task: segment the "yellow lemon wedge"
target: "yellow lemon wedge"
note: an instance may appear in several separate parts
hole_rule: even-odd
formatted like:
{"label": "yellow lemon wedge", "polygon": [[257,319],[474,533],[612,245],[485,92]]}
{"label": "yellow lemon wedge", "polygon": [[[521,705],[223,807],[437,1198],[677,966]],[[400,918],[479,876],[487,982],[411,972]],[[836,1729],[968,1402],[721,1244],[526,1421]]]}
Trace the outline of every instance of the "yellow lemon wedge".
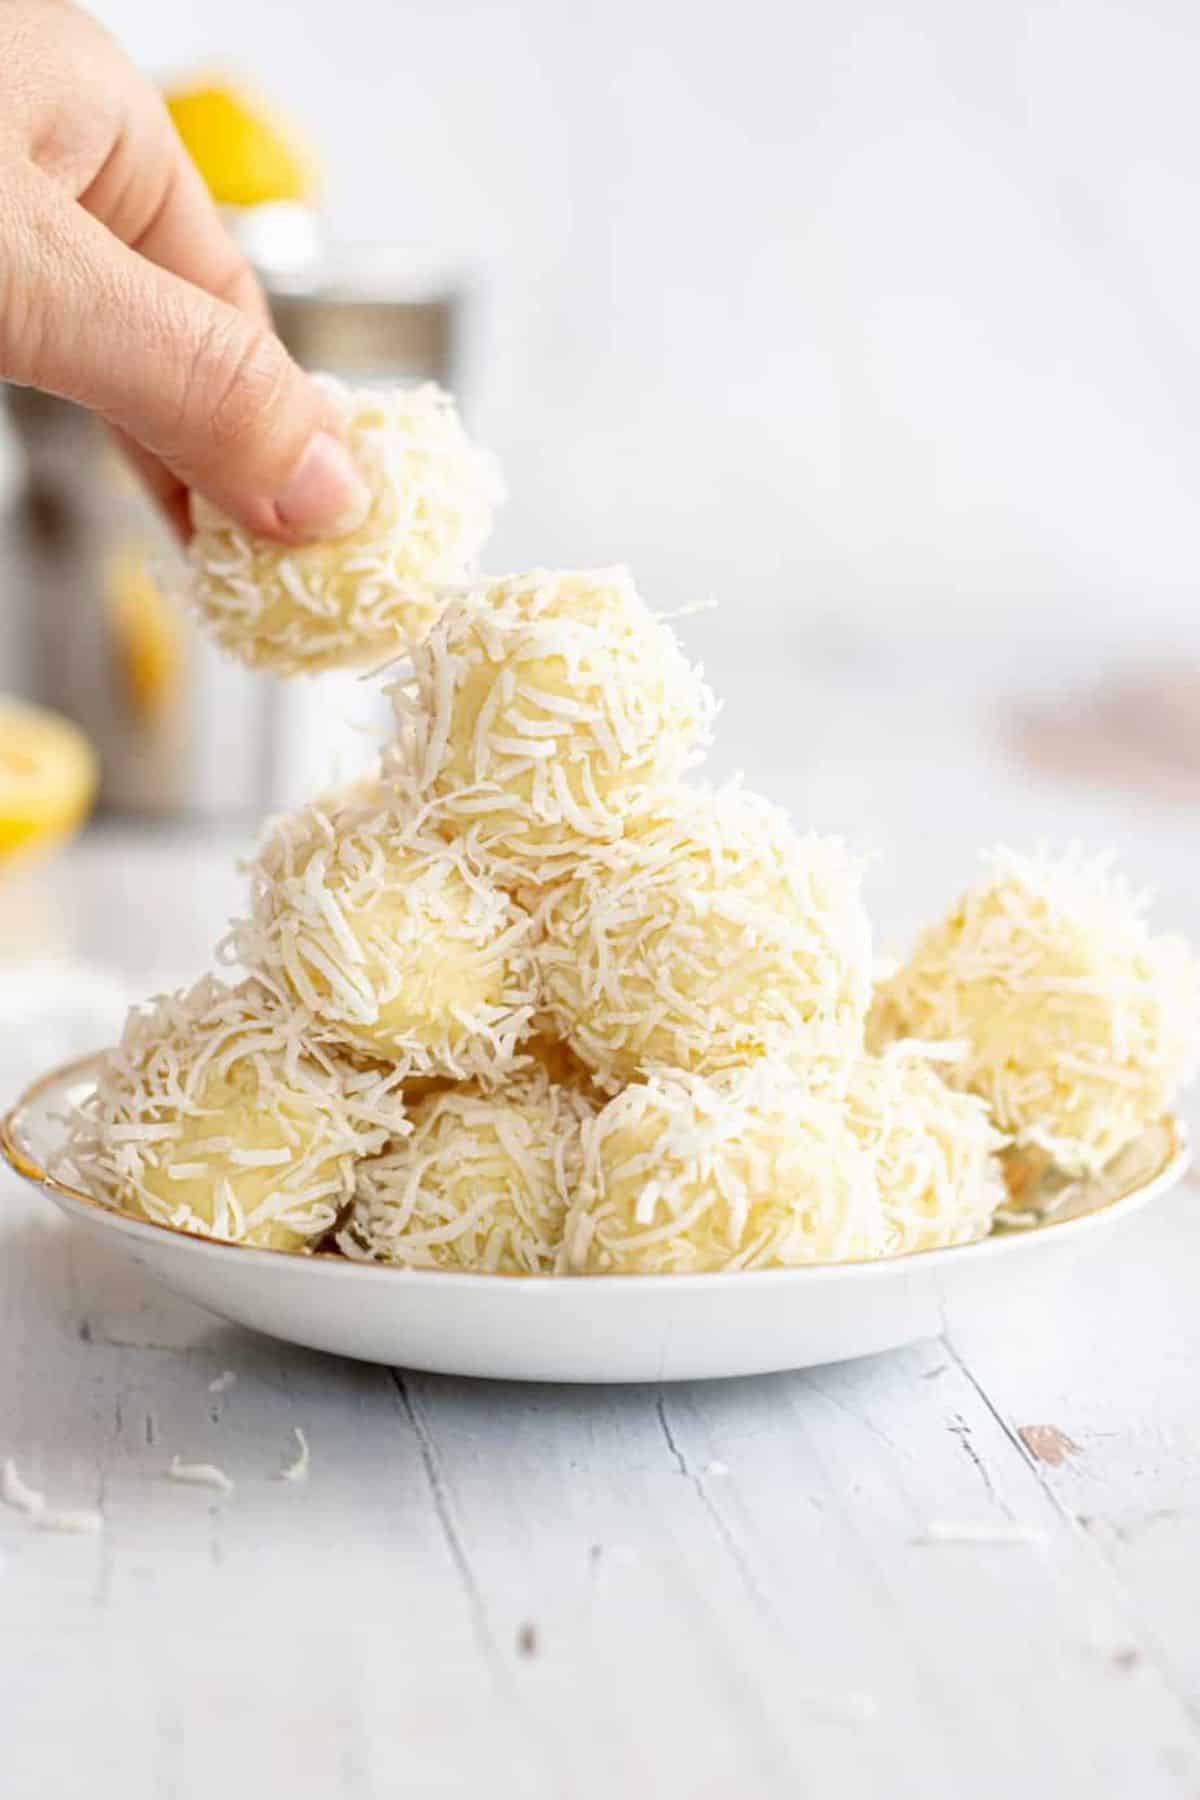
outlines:
{"label": "yellow lemon wedge", "polygon": [[105,598],[114,647],[125,690],[139,717],[148,723],[167,713],[180,691],[185,652],[182,619],[148,568],[146,553],[135,548],[117,550],[105,571]]}
{"label": "yellow lemon wedge", "polygon": [[212,83],[176,88],[165,93],[167,106],[179,135],[218,204],[247,207],[266,203],[312,199],[317,186],[315,161],[292,128],[259,99],[232,85]]}
{"label": "yellow lemon wedge", "polygon": [[97,781],[97,763],[90,744],[79,729],[58,714],[0,695],[0,864],[20,853],[45,848],[67,836],[82,821],[92,801]]}

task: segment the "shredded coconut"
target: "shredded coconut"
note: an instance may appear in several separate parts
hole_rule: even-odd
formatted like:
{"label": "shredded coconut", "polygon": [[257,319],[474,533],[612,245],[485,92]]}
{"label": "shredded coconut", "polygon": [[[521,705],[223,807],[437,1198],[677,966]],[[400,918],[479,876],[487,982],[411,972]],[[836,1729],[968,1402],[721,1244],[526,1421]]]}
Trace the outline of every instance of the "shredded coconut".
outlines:
{"label": "shredded coconut", "polygon": [[942,922],[923,933],[912,956],[879,990],[868,1031],[876,1046],[905,1037],[958,1042],[964,1054],[946,1070],[946,1080],[984,1096],[1000,1125],[1020,1146],[1041,1149],[1066,1172],[1094,1173],[1171,1107],[1178,1088],[1194,1071],[1200,1044],[1200,966],[1180,939],[1152,936],[1144,919],[1145,902],[1112,873],[1107,857],[1016,855],[1002,848],[988,857],[986,873]]}
{"label": "shredded coconut", "polygon": [[324,377],[345,418],[346,441],[371,497],[366,517],[340,538],[295,547],[250,535],[197,494],[192,501],[194,532],[190,547],[192,597],[219,642],[245,663],[290,674],[390,657],[429,628],[445,595],[471,578],[503,492],[494,462],[467,439],[451,398],[433,385],[352,392]]}
{"label": "shredded coconut", "polygon": [[580,1089],[555,1085],[537,1065],[494,1096],[469,1087],[450,1088],[411,1105],[412,1135],[386,1155],[360,1164],[358,1194],[349,1225],[338,1240],[347,1256],[417,1268],[457,1268],[514,1276],[551,1273],[558,1257],[567,1205],[579,1181],[581,1125],[593,1110]]}
{"label": "shredded coconut", "polygon": [[542,884],[590,844],[619,836],[627,820],[643,811],[659,788],[681,774],[708,739],[716,706],[699,673],[686,662],[670,629],[653,618],[623,568],[587,572],[532,572],[479,587],[449,606],[426,640],[413,650],[409,678],[392,689],[399,735],[388,762],[389,778],[420,801],[435,801],[437,828],[460,836],[498,879],[511,886]]}
{"label": "shredded coconut", "polygon": [[279,1479],[293,1483],[302,1483],[307,1481],[310,1467],[310,1450],[305,1434],[301,1428],[293,1427],[293,1434],[298,1444],[298,1453],[294,1460],[281,1469],[279,1475]]}
{"label": "shredded coconut", "polygon": [[853,1067],[847,1095],[847,1120],[862,1150],[870,1157],[883,1210],[884,1254],[895,1255],[973,1241],[986,1235],[1008,1195],[998,1155],[1006,1140],[994,1129],[984,1101],[952,1090],[914,1045],[900,1044],[879,1057],[863,1056]]}
{"label": "shredded coconut", "polygon": [[934,1071],[907,1049],[880,1059],[861,1058],[852,1070],[846,1095],[814,1091],[784,1063],[767,1061],[710,1078],[664,1071],[626,1089],[583,1129],[584,1177],[566,1222],[560,1270],[578,1273],[679,1273],[882,1258],[985,1235],[1005,1191],[995,1153],[1002,1142],[978,1100],[949,1091]]}
{"label": "shredded coconut", "polygon": [[55,1508],[48,1505],[45,1494],[26,1483],[18,1471],[13,1458],[6,1458],[0,1471],[0,1499],[9,1506],[26,1514],[42,1529],[61,1533],[94,1534],[104,1530],[103,1514],[94,1508]]}
{"label": "shredded coconut", "polygon": [[994,1545],[998,1546],[1041,1545],[1047,1541],[1047,1533],[1039,1527],[1018,1523],[964,1523],[936,1520],[931,1522],[918,1542],[930,1545]]}
{"label": "shredded coconut", "polygon": [[[96,1087],[75,1112],[61,1170],[122,1210],[201,1236],[299,1250],[330,1232],[351,1197],[357,1158],[376,1153],[407,1129],[398,1071],[355,1067],[312,1038],[304,1012],[282,1008],[262,984],[251,981],[233,989],[208,976],[184,994],[167,995],[131,1012],[119,1045],[101,1064]],[[232,1152],[238,1149],[284,1151],[286,1156],[239,1163]]]}
{"label": "shredded coconut", "polygon": [[219,1466],[208,1462],[186,1463],[176,1454],[166,1472],[167,1478],[180,1484],[206,1487],[225,1495],[233,1494],[236,1484]]}
{"label": "shredded coconut", "polygon": [[235,923],[226,947],[284,1002],[307,1009],[317,1036],[385,1058],[407,1076],[438,1074],[493,1083],[515,1066],[520,1041],[531,1032],[537,992],[528,915],[480,873],[463,851],[434,834],[420,814],[401,812],[375,789],[361,785],[276,821],[251,871],[251,916]]}
{"label": "shredded coconut", "polygon": [[12,1458],[6,1458],[0,1471],[0,1497],[7,1505],[37,1519],[46,1511],[46,1499],[44,1493],[28,1485],[21,1476]]}
{"label": "shredded coconut", "polygon": [[613,1086],[657,1067],[713,1072],[776,1050],[836,1083],[859,1050],[870,991],[870,928],[861,899],[859,867],[836,840],[796,835],[781,810],[733,785],[715,792],[679,790],[658,795],[654,816],[635,834],[599,851],[548,892],[537,912],[544,1012],[582,1061]]}
{"label": "shredded coconut", "polygon": [[812,1092],[785,1064],[764,1061],[712,1077],[664,1071],[628,1086],[583,1128],[583,1177],[566,1223],[559,1267],[564,1273],[687,1273],[853,1260],[886,1254],[890,1236],[870,1157],[862,1151],[850,1128],[844,1105],[832,1095]]}

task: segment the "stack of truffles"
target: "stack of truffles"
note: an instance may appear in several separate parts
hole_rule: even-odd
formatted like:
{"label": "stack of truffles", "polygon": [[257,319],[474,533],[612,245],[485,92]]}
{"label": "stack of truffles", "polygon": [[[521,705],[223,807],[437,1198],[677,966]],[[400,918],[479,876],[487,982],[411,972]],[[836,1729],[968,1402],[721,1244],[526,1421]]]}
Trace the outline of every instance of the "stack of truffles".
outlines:
{"label": "stack of truffles", "polygon": [[127,1212],[193,1233],[288,1251],[332,1250],[377,1263],[511,1275],[685,1273],[886,1257],[983,1237],[1005,1197],[1004,1159],[1033,1150],[1069,1175],[1094,1174],[1166,1111],[1195,1058],[1200,1027],[1200,969],[1182,944],[1149,935],[1140,904],[1099,863],[996,855],[973,889],[876,991],[859,864],[836,839],[797,832],[779,809],[735,785],[715,790],[684,781],[709,739],[716,706],[700,675],[621,569],[479,578],[475,568],[501,490],[490,460],[469,442],[446,395],[428,388],[338,398],[373,503],[344,538],[300,550],[254,540],[198,502],[192,551],[194,599],[224,645],[250,664],[291,672],[388,660],[396,732],[369,776],[273,823],[251,871],[249,903],[220,952],[241,973],[136,1008],[73,1125],[68,1157],[74,1178]]}

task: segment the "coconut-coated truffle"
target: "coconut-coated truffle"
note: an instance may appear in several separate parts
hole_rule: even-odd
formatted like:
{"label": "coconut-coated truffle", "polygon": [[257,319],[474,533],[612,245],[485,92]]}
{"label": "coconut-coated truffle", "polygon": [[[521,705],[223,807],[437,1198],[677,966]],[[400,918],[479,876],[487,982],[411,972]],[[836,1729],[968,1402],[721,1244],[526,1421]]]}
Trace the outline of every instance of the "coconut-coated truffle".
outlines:
{"label": "coconut-coated truffle", "polygon": [[219,644],[250,666],[291,674],[379,662],[401,653],[430,628],[446,591],[471,579],[503,491],[493,461],[467,438],[451,398],[432,384],[387,390],[350,391],[326,379],[343,415],[346,443],[370,497],[365,517],[351,521],[341,533],[309,544],[291,545],[252,535],[198,495],[191,497],[194,532],[189,548],[191,596]]}
{"label": "coconut-coated truffle", "polygon": [[495,1093],[467,1085],[429,1095],[412,1106],[412,1134],[384,1155],[360,1164],[355,1208],[339,1242],[350,1257],[417,1268],[441,1268],[511,1275],[550,1274],[559,1255],[565,1211],[578,1183],[581,1159],[579,1127],[592,1110],[578,1089],[553,1083],[537,1068]]}
{"label": "coconut-coated truffle", "polygon": [[579,572],[534,571],[481,586],[450,606],[412,658],[411,677],[392,692],[399,725],[392,770],[422,804],[435,803],[440,828],[458,835],[509,885],[540,885],[593,844],[619,837],[628,819],[641,813],[661,786],[677,778],[707,740],[715,704],[698,671],[687,663],[669,627],[652,616],[625,569]]}
{"label": "coconut-coated truffle", "polygon": [[783,1065],[767,1061],[712,1077],[668,1071],[628,1086],[583,1128],[583,1178],[565,1224],[562,1269],[578,1274],[684,1274],[858,1259],[880,1253],[882,1211],[869,1157],[861,1153],[839,1100],[812,1092]]}
{"label": "coconut-coated truffle", "polygon": [[984,872],[944,919],[924,932],[908,960],[880,986],[868,1030],[874,1047],[902,1038],[957,1042],[964,1053],[944,1068],[947,1080],[986,1099],[999,1126],[1020,1146],[1040,1149],[1069,1174],[1094,1173],[1172,1106],[1178,1089],[1194,1070],[1200,1039],[1200,965],[1181,939],[1151,935],[1143,903],[1102,857],[1022,855],[1001,848],[986,858]]}
{"label": "coconut-coated truffle", "polygon": [[579,1057],[603,1079],[615,1084],[659,1067],[710,1073],[776,1051],[802,1065],[811,1077],[837,1081],[860,1049],[871,980],[871,933],[861,897],[859,867],[838,840],[796,833],[781,810],[735,786],[716,791],[682,790],[660,796],[655,817],[641,830],[575,870],[547,892],[538,914],[543,1011]]}
{"label": "coconut-coated truffle", "polygon": [[348,1064],[305,1036],[299,1015],[286,1013],[255,981],[233,988],[207,976],[190,990],[132,1009],[119,1044],[102,1061],[97,1086],[73,1121],[67,1155],[71,1174],[125,1212],[203,1236],[293,1252],[310,1246],[331,1230],[353,1195],[356,1160],[377,1153],[408,1130],[397,1076]]}
{"label": "coconut-coated truffle", "polygon": [[276,820],[251,871],[251,916],[235,924],[228,944],[233,955],[285,998],[307,1010],[318,1035],[398,1065],[408,1077],[439,1076],[496,1082],[514,1067],[519,1044],[531,1033],[537,995],[529,916],[475,867],[460,847],[431,832],[421,816],[398,811],[372,783],[364,783]]}

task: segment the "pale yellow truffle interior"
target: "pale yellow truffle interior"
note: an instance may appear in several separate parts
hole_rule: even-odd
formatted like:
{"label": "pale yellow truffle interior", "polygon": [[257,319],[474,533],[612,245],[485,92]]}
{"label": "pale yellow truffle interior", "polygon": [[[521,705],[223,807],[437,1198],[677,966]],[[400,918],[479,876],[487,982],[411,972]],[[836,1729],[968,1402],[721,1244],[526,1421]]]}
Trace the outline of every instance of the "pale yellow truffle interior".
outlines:
{"label": "pale yellow truffle interior", "polygon": [[407,1132],[396,1072],[359,1068],[320,1049],[304,1036],[301,1017],[280,1008],[266,989],[251,980],[233,989],[207,976],[185,993],[168,994],[130,1013],[120,1042],[102,1061],[95,1089],[82,1103],[73,1120],[63,1166],[115,1205],[153,1221],[206,1236],[288,1250],[300,1249],[331,1230],[352,1194],[354,1162]]}
{"label": "pale yellow truffle interior", "polygon": [[[309,1241],[312,1233],[269,1215],[283,1180],[313,1156],[313,1146],[326,1139],[321,1115],[301,1094],[272,1092],[266,1105],[250,1068],[239,1063],[226,1076],[209,1075],[195,1098],[200,1111],[177,1112],[172,1115],[169,1148],[163,1147],[158,1165],[144,1165],[139,1182],[149,1199],[130,1186],[122,1192],[122,1209],[161,1222],[176,1222],[193,1227],[197,1221],[219,1235],[277,1250],[297,1251]],[[324,1198],[334,1212],[345,1194],[344,1158],[320,1155],[305,1172],[304,1187],[310,1199]],[[235,1159],[234,1154],[265,1159],[262,1166],[246,1166]]]}
{"label": "pale yellow truffle interior", "polygon": [[[362,995],[373,1017],[352,1026],[353,1039],[370,1048],[386,1050],[410,1042],[428,1047],[466,1032],[460,1016],[501,1005],[509,973],[490,943],[474,944],[468,941],[479,911],[476,893],[451,862],[445,863],[436,882],[405,882],[402,869],[392,871],[395,884],[358,903],[348,899],[336,878],[332,886],[358,950],[339,973]],[[303,987],[319,1004],[335,1000],[335,989],[328,959],[307,954],[302,942],[295,953],[305,972]]]}

